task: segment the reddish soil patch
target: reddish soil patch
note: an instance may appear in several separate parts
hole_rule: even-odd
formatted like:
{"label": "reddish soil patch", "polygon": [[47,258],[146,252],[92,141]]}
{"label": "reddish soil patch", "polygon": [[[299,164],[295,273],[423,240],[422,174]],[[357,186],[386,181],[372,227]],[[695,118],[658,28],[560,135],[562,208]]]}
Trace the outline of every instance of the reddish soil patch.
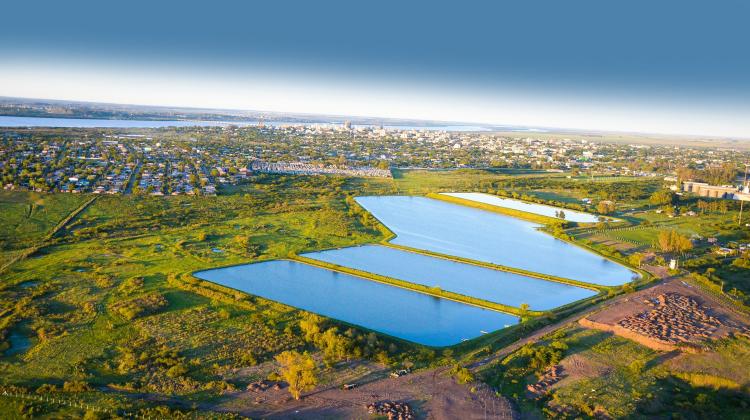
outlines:
{"label": "reddish soil patch", "polygon": [[606,236],[598,234],[595,234],[587,237],[587,239],[597,244],[611,247],[616,250],[620,252],[628,252],[639,247],[629,242],[622,241]]}
{"label": "reddish soil patch", "polygon": [[567,376],[567,373],[561,365],[555,365],[547,368],[539,378],[536,383],[527,385],[527,392],[530,397],[535,398],[540,398],[546,395],[552,386],[553,386]]}
{"label": "reddish soil patch", "polygon": [[573,354],[566,357],[559,363],[562,367],[567,375],[560,383],[572,382],[580,379],[597,377],[605,375],[611,372],[612,368],[601,363],[589,359],[578,354]]}

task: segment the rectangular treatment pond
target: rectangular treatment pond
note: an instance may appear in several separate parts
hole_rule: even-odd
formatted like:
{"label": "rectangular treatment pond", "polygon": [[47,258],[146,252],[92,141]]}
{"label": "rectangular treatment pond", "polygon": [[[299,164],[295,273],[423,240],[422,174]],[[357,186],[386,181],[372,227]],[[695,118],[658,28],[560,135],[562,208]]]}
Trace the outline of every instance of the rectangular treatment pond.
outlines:
{"label": "rectangular treatment pond", "polygon": [[479,336],[484,331],[493,331],[518,323],[518,317],[507,314],[432,296],[293,261],[279,260],[208,270],[193,273],[196,277],[291,306],[414,342],[432,346],[449,346]]}
{"label": "rectangular treatment pond", "polygon": [[302,256],[330,263],[431,287],[437,286],[444,290],[516,307],[526,302],[532,310],[544,311],[595,295],[596,291],[579,287],[501,271],[483,267],[377,245],[365,245],[303,254]]}
{"label": "rectangular treatment pond", "polygon": [[600,217],[593,214],[571,210],[563,208],[535,203],[530,203],[518,200],[508,198],[504,198],[488,194],[471,192],[465,193],[440,193],[443,195],[477,202],[494,206],[517,210],[549,217],[553,218],[557,218],[556,212],[563,211],[565,215],[564,220],[582,223],[596,223]]}
{"label": "rectangular treatment pond", "polygon": [[357,202],[372,214],[398,236],[390,242],[396,244],[486,262],[607,286],[621,285],[637,278],[638,274],[621,265],[579,247],[537,230],[540,225],[497,213],[423,197],[399,196],[366,196],[356,198]]}

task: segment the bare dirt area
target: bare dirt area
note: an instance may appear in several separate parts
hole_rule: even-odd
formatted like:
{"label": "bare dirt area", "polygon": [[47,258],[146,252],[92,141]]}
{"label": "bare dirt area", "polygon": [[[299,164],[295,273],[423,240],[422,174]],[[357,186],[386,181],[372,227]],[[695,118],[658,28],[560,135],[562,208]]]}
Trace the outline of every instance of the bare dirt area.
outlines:
{"label": "bare dirt area", "polygon": [[[559,329],[577,322],[582,318],[592,313],[608,308],[619,305],[622,301],[628,301],[631,296],[621,296],[603,302],[582,312],[567,317],[553,324],[546,326],[515,342],[503,348],[491,355],[467,366],[469,369],[480,369],[494,361],[502,358],[517,350],[524,345],[536,343],[546,335]],[[657,278],[659,283],[655,283],[653,287],[671,280],[667,279],[668,273],[659,267],[644,265],[642,268],[652,274]]]}
{"label": "bare dirt area", "polygon": [[518,417],[507,399],[498,396],[484,384],[479,383],[463,385],[458,383],[449,373],[446,367],[412,373],[398,378],[387,377],[363,378],[353,383],[359,383],[355,388],[347,390],[331,385],[322,387],[305,394],[299,402],[292,399],[285,387],[266,387],[229,394],[224,403],[213,409],[228,410],[252,417],[287,419],[371,418],[374,405],[381,406],[386,402],[404,412],[403,404],[409,405],[408,412],[416,418],[441,419],[483,419],[487,418],[510,419]]}
{"label": "bare dirt area", "polygon": [[620,300],[616,304],[588,315],[578,322],[583,326],[612,332],[656,350],[669,351],[677,349],[688,350],[698,350],[702,341],[725,337],[730,334],[750,335],[750,320],[747,315],[738,311],[710,295],[678,278],[669,280],[651,288],[640,291]]}
{"label": "bare dirt area", "polygon": [[612,248],[618,251],[627,253],[635,250],[640,247],[629,242],[619,240],[600,234],[591,234],[585,238],[599,245],[604,245]]}
{"label": "bare dirt area", "polygon": [[591,378],[603,376],[611,372],[612,368],[602,363],[585,357],[579,354],[573,354],[566,357],[559,363],[566,375],[558,384],[563,385],[568,382],[572,382],[585,378]]}
{"label": "bare dirt area", "polygon": [[540,398],[546,395],[552,387],[563,379],[568,376],[564,369],[561,365],[554,365],[547,368],[539,377],[536,383],[527,385],[527,394],[533,398]]}

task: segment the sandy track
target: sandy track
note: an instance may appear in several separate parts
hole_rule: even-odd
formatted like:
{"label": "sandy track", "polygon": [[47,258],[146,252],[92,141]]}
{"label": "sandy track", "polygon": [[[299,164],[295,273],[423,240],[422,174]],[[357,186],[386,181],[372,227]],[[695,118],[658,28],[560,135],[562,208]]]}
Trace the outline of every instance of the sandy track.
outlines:
{"label": "sandy track", "polygon": [[[487,386],[483,384],[462,385],[457,383],[448,372],[448,368],[443,367],[418,372],[398,378],[389,378],[377,379],[348,391],[333,387],[311,391],[299,401],[292,400],[286,390],[270,390],[259,393],[244,391],[233,394],[228,400],[226,404],[213,409],[236,411],[247,416],[279,419],[371,418],[366,409],[367,404],[379,401],[396,401],[409,403],[419,418],[438,419],[515,419],[519,417],[507,399],[498,396]],[[263,403],[258,402],[262,397]]]}

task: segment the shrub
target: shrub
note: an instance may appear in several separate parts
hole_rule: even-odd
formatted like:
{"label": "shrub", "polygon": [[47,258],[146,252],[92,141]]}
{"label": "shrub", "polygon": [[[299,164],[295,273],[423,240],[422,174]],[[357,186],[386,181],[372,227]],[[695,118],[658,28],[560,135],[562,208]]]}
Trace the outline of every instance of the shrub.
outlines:
{"label": "shrub", "polygon": [[178,377],[183,375],[187,373],[189,371],[188,370],[184,365],[180,363],[173,366],[167,370],[167,375],[174,378],[174,377]]}
{"label": "shrub", "polygon": [[71,381],[69,382],[65,381],[63,385],[63,391],[68,392],[81,392],[90,391],[91,389],[87,383],[80,381]]}
{"label": "shrub", "polygon": [[472,372],[468,369],[464,367],[459,364],[455,364],[451,371],[451,373],[456,379],[459,383],[464,384],[474,381],[474,376]]}
{"label": "shrub", "polygon": [[168,302],[164,296],[157,292],[153,292],[146,295],[125,301],[115,303],[111,308],[126,319],[131,320],[135,318],[149,314],[154,313],[160,309],[167,306]]}

